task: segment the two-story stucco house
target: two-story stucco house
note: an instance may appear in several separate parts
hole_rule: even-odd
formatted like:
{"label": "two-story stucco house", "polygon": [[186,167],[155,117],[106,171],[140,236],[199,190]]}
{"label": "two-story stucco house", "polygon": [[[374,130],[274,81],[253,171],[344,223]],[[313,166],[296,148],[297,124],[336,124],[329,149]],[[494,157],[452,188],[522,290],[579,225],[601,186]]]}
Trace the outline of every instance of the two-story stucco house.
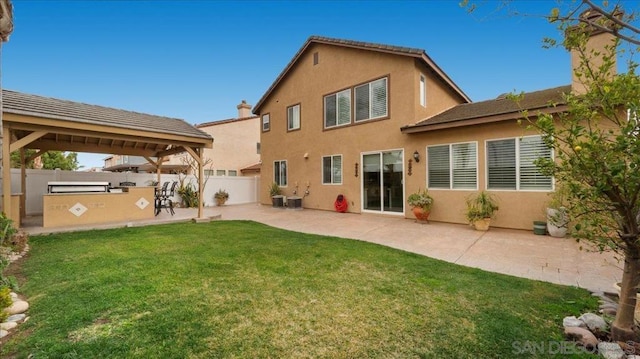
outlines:
{"label": "two-story stucco house", "polygon": [[208,175],[221,176],[254,176],[260,174],[260,121],[259,116],[252,115],[251,106],[244,101],[237,105],[238,117],[199,124],[196,127],[216,139],[212,149],[205,149],[204,158],[213,160],[205,171],[209,171]]}
{"label": "two-story stucco house", "polygon": [[[544,209],[554,185],[552,178],[541,175],[532,161],[542,156],[553,158],[553,152],[545,146],[537,134],[518,123],[523,107],[532,111],[563,111],[561,93],[572,90],[571,85],[527,93],[519,104],[502,96],[492,100],[474,103],[465,94],[423,50],[312,36],[306,42],[262,97],[252,111],[261,118],[262,168],[261,203],[271,204],[268,187],[274,182],[280,186],[284,195],[303,195],[303,208],[334,210],[334,201],[339,194],[346,196],[350,212],[383,214],[414,217],[406,202],[408,195],[420,189],[428,188],[434,199],[430,220],[465,224],[466,197],[482,190],[491,191],[499,200],[500,209],[491,226],[524,229],[532,229],[532,221],[544,219]],[[551,101],[560,105],[549,107]]]}

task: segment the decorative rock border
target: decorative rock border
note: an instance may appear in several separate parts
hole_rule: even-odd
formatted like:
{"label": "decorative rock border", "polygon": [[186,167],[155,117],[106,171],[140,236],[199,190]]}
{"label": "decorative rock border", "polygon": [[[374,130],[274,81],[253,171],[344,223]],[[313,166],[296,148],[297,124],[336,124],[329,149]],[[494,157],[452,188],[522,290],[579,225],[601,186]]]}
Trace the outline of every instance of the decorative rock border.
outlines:
{"label": "decorative rock border", "polygon": [[609,342],[608,333],[610,323],[605,319],[615,317],[617,311],[618,305],[615,294],[600,292],[592,292],[592,296],[598,297],[600,302],[599,311],[605,317],[592,313],[585,313],[578,317],[572,316],[563,318],[563,322],[564,332],[567,339],[572,340],[579,346],[583,348],[587,353],[598,354],[603,357],[609,359],[640,359],[636,352],[635,347],[627,345],[623,348],[620,344],[613,342]]}
{"label": "decorative rock border", "polygon": [[[11,292],[10,295],[13,303],[8,307],[1,310],[9,314],[9,316],[4,322],[0,323],[0,338],[3,338],[9,335],[11,330],[17,327],[18,324],[26,322],[29,318],[25,313],[29,307],[29,303],[26,301],[21,299],[15,292]],[[9,264],[23,257],[29,251],[29,247],[27,244],[21,253],[10,252],[7,257]]]}

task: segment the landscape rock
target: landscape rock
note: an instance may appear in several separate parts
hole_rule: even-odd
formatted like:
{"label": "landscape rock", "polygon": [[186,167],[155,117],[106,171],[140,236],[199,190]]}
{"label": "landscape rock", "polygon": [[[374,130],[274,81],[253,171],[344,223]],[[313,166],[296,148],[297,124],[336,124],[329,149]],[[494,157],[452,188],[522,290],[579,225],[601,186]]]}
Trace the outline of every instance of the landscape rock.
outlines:
{"label": "landscape rock", "polygon": [[626,355],[622,349],[619,344],[615,343],[607,342],[599,342],[598,345],[598,350],[601,356],[607,359],[623,359],[627,358]]}
{"label": "landscape rock", "polygon": [[10,292],[10,296],[12,299],[14,301],[18,299],[18,295],[14,292]]}
{"label": "landscape rock", "polygon": [[13,304],[7,308],[3,309],[10,315],[24,313],[29,307],[29,306],[28,302],[20,300],[16,300],[18,301],[13,302]]}
{"label": "landscape rock", "polygon": [[2,338],[8,335],[8,331],[0,329],[0,338]]}
{"label": "landscape rock", "polygon": [[576,327],[565,327],[564,330],[565,335],[568,339],[573,340],[582,346],[588,349],[592,349],[598,346],[598,341],[594,334],[588,330],[584,328]]}
{"label": "landscape rock", "polygon": [[612,308],[605,308],[600,310],[601,313],[606,315],[615,316],[617,314],[617,310]]}
{"label": "landscape rock", "polygon": [[578,319],[574,316],[571,316],[563,318],[563,326],[566,327],[577,327],[586,328],[586,324],[581,320]]}
{"label": "landscape rock", "polygon": [[586,313],[581,315],[578,319],[584,322],[590,330],[594,331],[605,332],[608,326],[604,319],[598,315],[593,313]]}
{"label": "landscape rock", "polygon": [[25,319],[26,315],[24,314],[15,314],[10,316],[5,320],[8,322],[19,322],[24,319]]}
{"label": "landscape rock", "polygon": [[3,330],[7,330],[7,331],[12,329],[18,326],[16,322],[9,321],[9,322],[0,323],[0,329]]}
{"label": "landscape rock", "polygon": [[611,308],[617,310],[618,306],[618,304],[614,303],[605,303],[603,304],[602,304],[598,307],[601,309]]}

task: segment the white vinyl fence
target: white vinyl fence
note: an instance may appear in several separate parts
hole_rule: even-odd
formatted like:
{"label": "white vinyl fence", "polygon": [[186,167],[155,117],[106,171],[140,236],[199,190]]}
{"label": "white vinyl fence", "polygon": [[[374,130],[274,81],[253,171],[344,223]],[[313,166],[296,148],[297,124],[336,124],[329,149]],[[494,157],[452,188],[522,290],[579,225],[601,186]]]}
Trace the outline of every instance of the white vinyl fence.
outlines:
{"label": "white vinyl fence", "polygon": [[[55,170],[46,170],[26,169],[26,178],[27,193],[26,204],[26,215],[38,215],[43,213],[43,201],[42,196],[47,193],[47,183],[51,181],[95,181],[110,182],[112,186],[118,186],[120,182],[135,182],[137,186],[149,186],[151,182],[157,180],[157,175],[149,173],[92,172],[82,172]],[[259,196],[259,176],[253,177],[228,177],[210,176],[205,185],[203,198],[205,206],[215,206],[215,201],[212,195],[220,189],[226,190],[229,194],[228,204],[257,203]],[[20,169],[11,169],[12,193],[22,193],[20,177]],[[161,183],[167,181],[180,181],[179,175],[169,174],[161,174]],[[184,184],[191,182],[197,189],[197,181],[194,176],[188,175],[184,180]],[[182,199],[176,194],[172,201],[179,203]],[[0,190],[2,185],[0,180]]]}

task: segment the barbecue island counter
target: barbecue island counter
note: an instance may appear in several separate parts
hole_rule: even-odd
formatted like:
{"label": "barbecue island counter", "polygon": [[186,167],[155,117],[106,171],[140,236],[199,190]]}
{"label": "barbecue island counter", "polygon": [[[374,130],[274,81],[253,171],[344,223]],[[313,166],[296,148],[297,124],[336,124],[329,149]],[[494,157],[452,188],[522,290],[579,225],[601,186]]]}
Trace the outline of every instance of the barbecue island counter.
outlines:
{"label": "barbecue island counter", "polygon": [[43,227],[79,226],[141,220],[154,218],[155,187],[110,187],[109,182],[49,182],[47,194],[43,195]]}

